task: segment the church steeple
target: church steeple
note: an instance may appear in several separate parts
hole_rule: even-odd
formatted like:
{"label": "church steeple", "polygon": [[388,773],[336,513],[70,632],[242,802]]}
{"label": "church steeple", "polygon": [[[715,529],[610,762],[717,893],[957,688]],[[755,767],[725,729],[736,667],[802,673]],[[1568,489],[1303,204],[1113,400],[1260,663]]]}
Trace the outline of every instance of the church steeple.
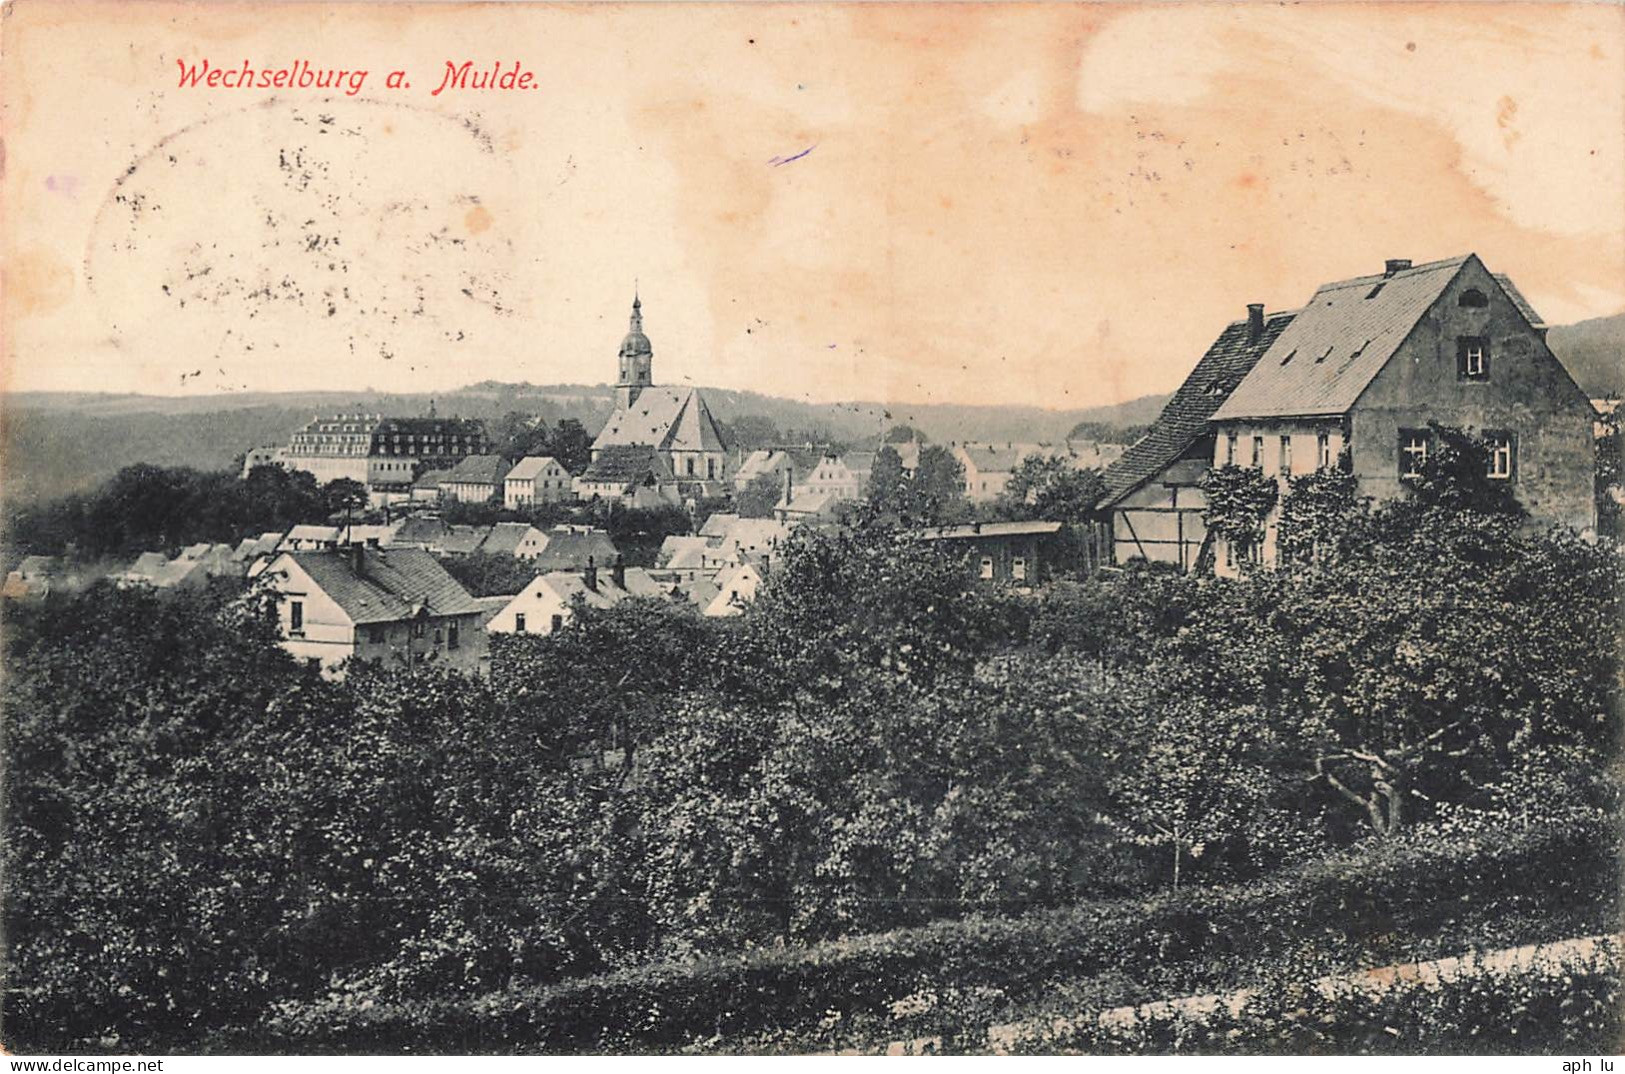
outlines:
{"label": "church steeple", "polygon": [[629,324],[629,332],[624,338],[619,351],[619,365],[616,392],[617,407],[621,409],[629,408],[644,388],[652,385],[652,346],[643,331],[640,299],[635,290]]}

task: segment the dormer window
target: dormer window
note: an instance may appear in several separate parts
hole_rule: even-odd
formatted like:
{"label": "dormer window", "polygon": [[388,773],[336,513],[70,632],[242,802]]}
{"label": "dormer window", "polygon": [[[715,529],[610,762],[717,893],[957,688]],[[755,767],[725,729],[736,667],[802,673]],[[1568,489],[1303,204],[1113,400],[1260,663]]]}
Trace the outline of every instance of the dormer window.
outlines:
{"label": "dormer window", "polygon": [[1458,337],[1458,380],[1482,380],[1488,378],[1490,363],[1490,351],[1488,338],[1483,337]]}
{"label": "dormer window", "polygon": [[1469,288],[1461,293],[1458,299],[1458,307],[1478,309],[1486,308],[1488,304],[1487,296],[1481,291],[1475,288]]}

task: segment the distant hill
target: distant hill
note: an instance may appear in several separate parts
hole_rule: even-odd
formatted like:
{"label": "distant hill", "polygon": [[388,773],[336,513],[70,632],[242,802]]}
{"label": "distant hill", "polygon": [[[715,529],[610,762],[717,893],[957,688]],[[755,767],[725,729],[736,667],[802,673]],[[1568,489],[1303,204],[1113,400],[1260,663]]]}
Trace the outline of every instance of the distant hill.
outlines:
{"label": "distant hill", "polygon": [[1611,316],[1588,320],[1565,326],[1554,326],[1548,331],[1547,341],[1553,351],[1591,398],[1617,398],[1625,393],[1625,312]]}
{"label": "distant hill", "polygon": [[[612,389],[606,385],[542,385],[484,382],[437,395],[346,391],[318,391],[197,396],[168,396],[66,392],[15,393],[4,397],[0,443],[5,495],[18,500],[49,498],[92,487],[134,462],[213,469],[229,467],[250,448],[286,442],[291,432],[317,414],[345,411],[405,415],[426,413],[432,401],[439,414],[494,420],[514,410],[536,415],[552,424],[572,416],[596,433],[612,407]],[[1151,396],[1117,405],[1060,411],[1029,407],[935,404],[892,406],[872,402],[817,404],[746,392],[706,388],[706,397],[716,417],[727,423],[747,414],[765,418],[786,432],[850,442],[875,441],[887,426],[907,422],[935,442],[959,440],[1057,440],[1084,420],[1123,429],[1153,420],[1167,397]]]}

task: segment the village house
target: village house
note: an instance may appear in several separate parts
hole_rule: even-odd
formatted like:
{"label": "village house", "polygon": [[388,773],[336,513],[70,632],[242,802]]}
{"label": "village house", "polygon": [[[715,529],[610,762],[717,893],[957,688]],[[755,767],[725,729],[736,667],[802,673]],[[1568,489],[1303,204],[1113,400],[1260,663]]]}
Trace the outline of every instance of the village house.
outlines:
{"label": "village house", "polygon": [[667,591],[641,568],[625,568],[617,561],[613,567],[603,571],[595,564],[589,564],[584,571],[550,571],[539,575],[489,620],[485,629],[491,634],[548,635],[560,629],[572,619],[578,601],[592,608],[609,608],[630,597],[665,597]]}
{"label": "village house", "polygon": [[523,559],[533,559],[541,553],[548,539],[544,533],[528,523],[520,522],[499,522],[492,525],[477,549],[481,555],[503,555]]}
{"label": "village house", "polygon": [[645,509],[666,505],[680,505],[682,498],[680,488],[670,468],[669,461],[654,448],[646,445],[615,445],[597,451],[593,462],[573,483],[574,493],[578,499],[616,501],[624,506]]}
{"label": "village house", "polygon": [[564,571],[582,571],[594,564],[614,564],[620,557],[620,553],[606,530],[588,526],[564,524],[545,531],[543,544],[535,554],[521,557],[531,560],[539,572]]}
{"label": "village house", "polygon": [[[1546,343],[1544,324],[1508,277],[1490,272],[1476,254],[1414,266],[1407,260],[1388,260],[1384,272],[1323,285],[1288,324],[1214,413],[1213,467],[1233,465],[1261,470],[1284,484],[1292,476],[1343,464],[1356,478],[1360,495],[1377,501],[1399,496],[1436,447],[1430,423],[1467,429],[1490,443],[1489,477],[1509,483],[1533,522],[1588,530],[1595,525],[1593,437],[1594,408]],[[1265,565],[1275,561],[1276,509],[1265,522],[1265,538],[1255,554]],[[1238,570],[1234,551],[1216,540],[1215,570],[1228,574]]]}
{"label": "village house", "polygon": [[715,595],[701,606],[701,613],[708,617],[729,617],[743,614],[746,607],[753,602],[763,579],[756,567],[747,563],[723,569],[713,577],[712,584],[716,591]]}
{"label": "village house", "polygon": [[505,459],[494,455],[476,455],[465,458],[439,479],[442,500],[474,504],[488,503],[503,496],[505,478],[510,469]]}
{"label": "village house", "polygon": [[954,551],[966,554],[973,577],[979,580],[1018,589],[1030,588],[1047,579],[1052,571],[1062,526],[1061,522],[1047,521],[975,523],[933,528],[917,533],[920,540],[931,542],[949,542]]}
{"label": "village house", "polygon": [[[627,335],[620,346],[614,409],[592,445],[590,465],[573,486],[578,496],[623,496],[627,487],[642,488],[648,479],[669,490],[672,501],[720,496],[731,487],[728,470],[731,450],[723,430],[713,418],[702,392],[695,388],[655,386],[652,377],[652,347],[642,328],[641,302],[635,296]],[[653,456],[652,462],[620,449],[643,448]]]}
{"label": "village house", "polygon": [[794,470],[792,459],[786,451],[779,449],[758,449],[748,453],[740,463],[734,473],[732,481],[736,492],[744,490],[753,480],[764,475],[772,475],[776,482],[782,483],[784,472]]}
{"label": "village house", "polygon": [[441,482],[450,473],[450,469],[428,469],[421,473],[410,486],[409,501],[415,503],[438,503],[442,497]]}
{"label": "village house", "polygon": [[1213,461],[1215,440],[1210,418],[1295,316],[1295,311],[1265,314],[1263,304],[1251,304],[1246,317],[1227,325],[1166,404],[1155,424],[1103,472],[1107,491],[1098,508],[1106,517],[1113,559],[1118,565],[1134,560],[1170,564],[1188,572],[1206,547],[1206,499],[1198,485]]}
{"label": "village house", "polygon": [[353,545],[329,550],[280,552],[261,575],[269,579],[277,597],[277,614],[284,648],[297,659],[308,661],[331,677],[350,658],[405,666],[429,662],[470,670],[480,668],[486,641],[478,626],[482,608],[429,553],[416,549],[376,549]]}
{"label": "village house", "polygon": [[503,479],[503,502],[505,507],[511,510],[542,504],[550,504],[572,499],[573,478],[567,469],[552,457],[529,456],[519,460]]}

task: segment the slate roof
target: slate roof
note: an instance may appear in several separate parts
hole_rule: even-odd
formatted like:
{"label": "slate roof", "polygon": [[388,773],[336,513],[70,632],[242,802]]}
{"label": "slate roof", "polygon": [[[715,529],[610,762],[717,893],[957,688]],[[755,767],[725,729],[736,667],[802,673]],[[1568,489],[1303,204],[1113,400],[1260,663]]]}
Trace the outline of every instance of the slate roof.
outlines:
{"label": "slate roof", "polygon": [[358,574],[352,569],[352,551],[285,552],[355,624],[409,620],[421,609],[431,616],[483,613],[483,608],[429,553],[418,549],[381,549],[362,549],[362,571]]}
{"label": "slate roof", "polygon": [[436,544],[447,536],[451,531],[450,525],[438,518],[413,516],[402,521],[391,537],[389,543],[398,546],[417,544]]}
{"label": "slate roof", "polygon": [[413,483],[412,487],[416,489],[438,489],[445,478],[452,472],[447,469],[430,469],[423,472]]}
{"label": "slate roof", "polygon": [[451,555],[468,555],[480,550],[489,533],[489,527],[453,525],[449,527],[449,532],[438,541],[435,547],[440,553]]}
{"label": "slate roof", "polygon": [[617,446],[644,445],[666,451],[727,451],[728,447],[725,437],[711,414],[702,394],[696,388],[651,386],[642,389],[630,407],[614,409],[592,445],[595,451]]}
{"label": "slate roof", "polygon": [[451,470],[441,478],[441,484],[464,483],[497,486],[502,483],[509,470],[509,466],[505,459],[494,455],[472,455],[464,458]]}
{"label": "slate roof", "polygon": [[514,555],[524,537],[532,528],[530,524],[521,522],[499,522],[494,524],[480,545],[478,551],[485,554],[502,555]]}
{"label": "slate roof", "polygon": [[1247,320],[1232,321],[1220,334],[1168,402],[1150,431],[1115,460],[1102,474],[1108,491],[1100,506],[1108,507],[1162,472],[1209,430],[1209,419],[1297,315],[1296,311],[1267,314],[1259,340],[1249,344]]}
{"label": "slate roof", "polygon": [[526,456],[520,460],[505,475],[505,480],[512,481],[534,480],[555,460],[551,457]]}
{"label": "slate roof", "polygon": [[1463,267],[1477,256],[1470,255],[1422,264],[1389,275],[1377,274],[1322,285],[1213,415],[1214,421],[1240,418],[1339,415],[1349,409]]}
{"label": "slate roof", "polygon": [[580,477],[581,481],[612,484],[624,487],[652,475],[658,480],[672,476],[654,447],[643,445],[617,445],[601,449],[596,457]]}
{"label": "slate roof", "polygon": [[699,531],[700,536],[711,538],[723,538],[734,524],[740,520],[739,514],[716,512],[708,516],[706,521]]}
{"label": "slate roof", "polygon": [[1492,273],[1493,278],[1499,283],[1509,298],[1532,327],[1544,327],[1544,321],[1513,282],[1509,276],[1503,273]]}
{"label": "slate roof", "polygon": [[533,562],[539,572],[586,569],[590,557],[595,566],[606,569],[612,566],[619,552],[606,532],[599,530],[586,532],[553,530],[547,533],[547,542]]}

